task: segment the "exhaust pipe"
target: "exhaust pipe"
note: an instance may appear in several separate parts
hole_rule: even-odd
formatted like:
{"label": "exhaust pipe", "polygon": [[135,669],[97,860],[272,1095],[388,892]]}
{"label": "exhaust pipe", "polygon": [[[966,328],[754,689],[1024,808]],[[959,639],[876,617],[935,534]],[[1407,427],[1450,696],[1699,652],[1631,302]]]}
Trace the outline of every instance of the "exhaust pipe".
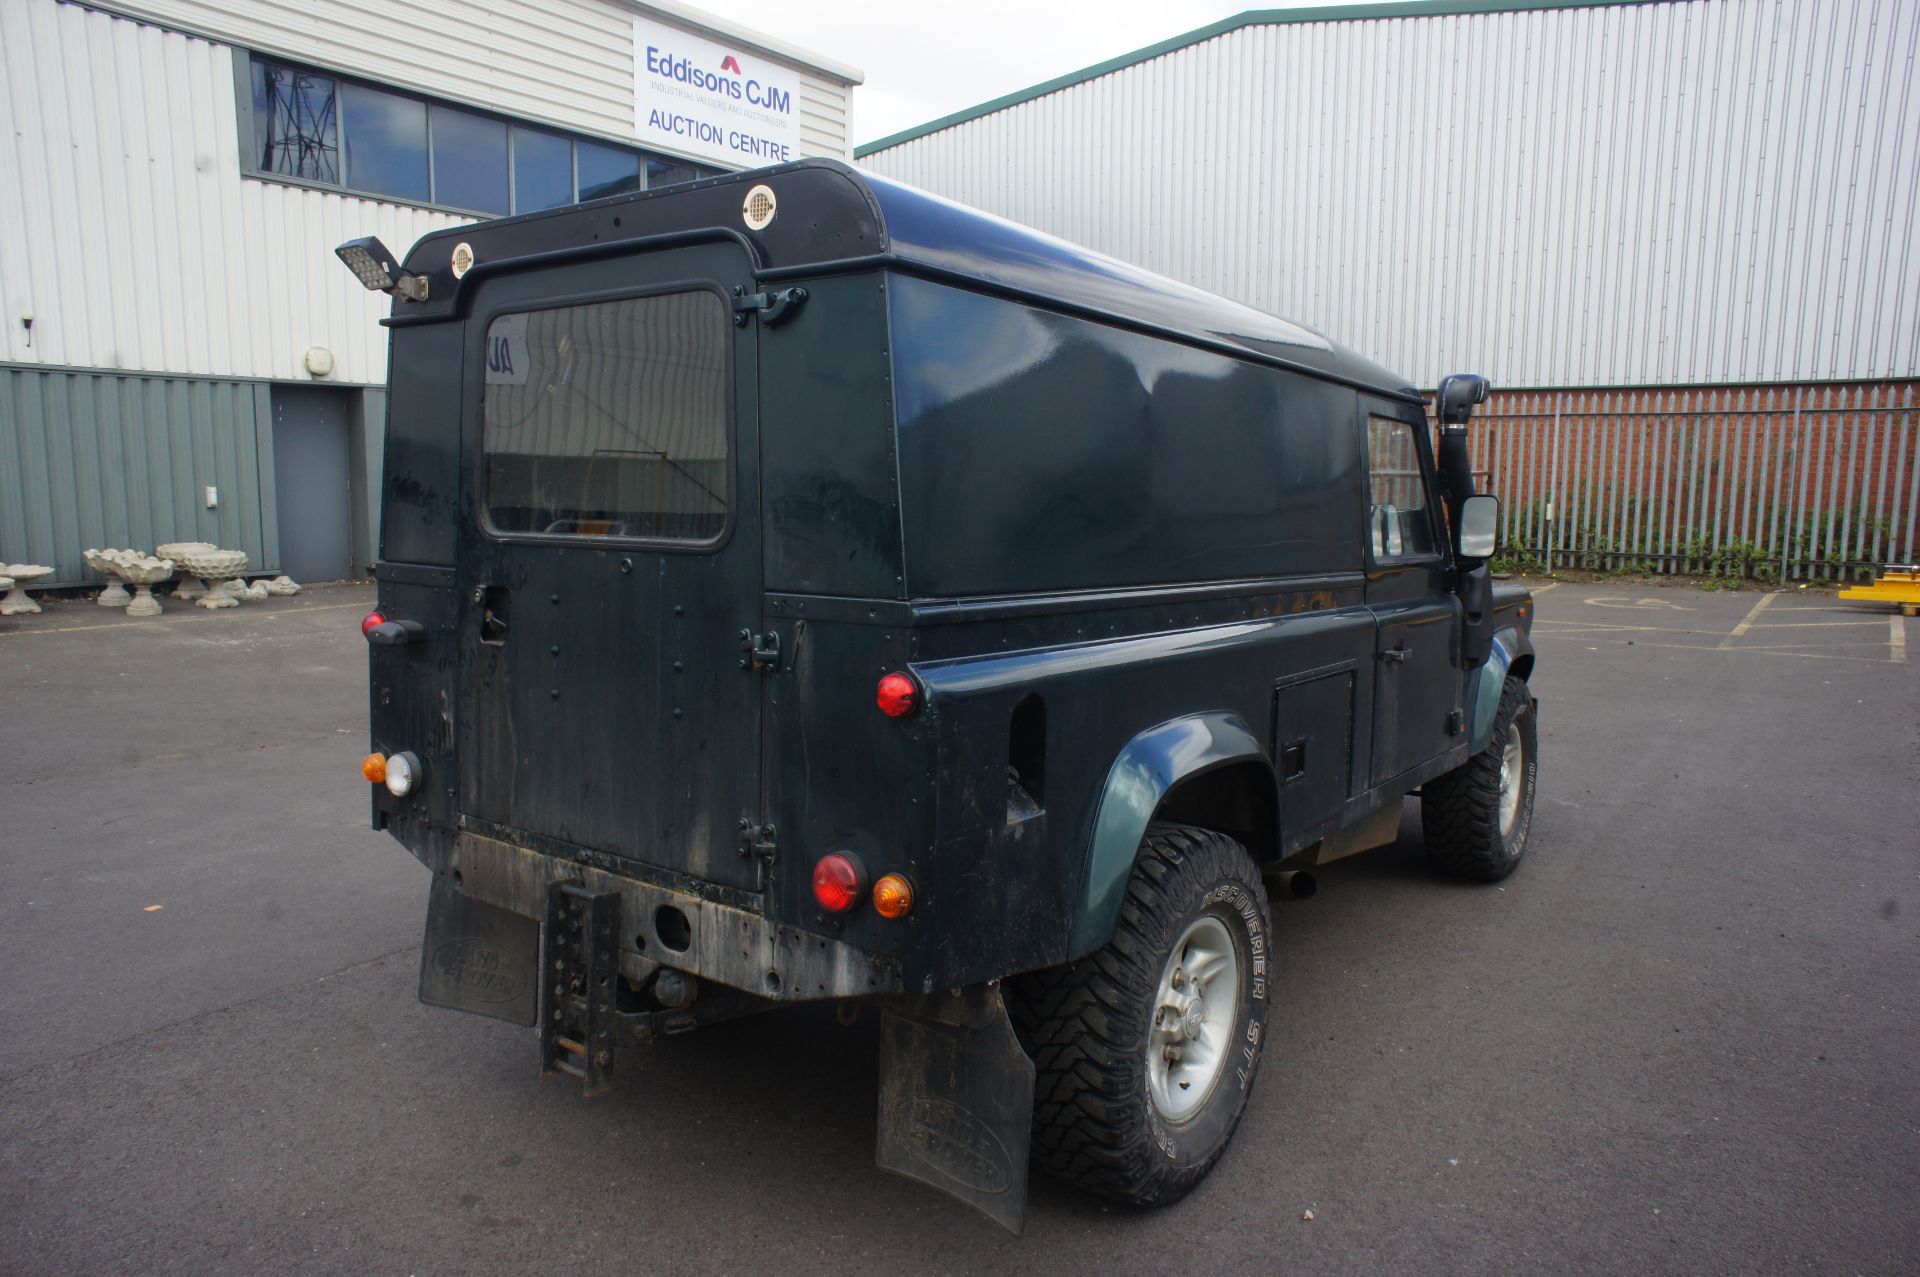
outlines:
{"label": "exhaust pipe", "polygon": [[1284,900],[1304,901],[1312,898],[1318,893],[1317,881],[1310,872],[1303,871],[1288,871],[1266,875],[1266,881],[1271,897]]}

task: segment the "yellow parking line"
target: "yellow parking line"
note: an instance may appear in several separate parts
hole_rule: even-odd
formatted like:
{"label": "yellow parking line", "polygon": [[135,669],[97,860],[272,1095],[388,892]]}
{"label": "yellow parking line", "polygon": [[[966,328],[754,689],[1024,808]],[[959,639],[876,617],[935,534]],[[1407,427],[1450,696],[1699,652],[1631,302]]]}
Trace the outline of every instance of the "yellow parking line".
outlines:
{"label": "yellow parking line", "polygon": [[1536,627],[1557,627],[1552,632],[1560,634],[1594,632],[1687,632],[1681,628],[1646,625],[1629,625],[1542,618],[1536,621]]}
{"label": "yellow parking line", "polygon": [[1748,631],[1758,617],[1779,595],[1769,593],[1762,595],[1746,616],[1718,645],[1720,650],[1730,650],[1736,641]]}
{"label": "yellow parking line", "polygon": [[[147,629],[160,628],[170,624],[183,624],[203,622],[219,619],[229,624],[239,618],[219,617],[215,610],[207,610],[205,615],[177,615],[161,619],[128,621],[124,620],[38,628],[0,630],[0,637],[28,637],[44,634],[58,634],[111,628],[130,629]],[[257,612],[249,619],[270,619],[282,616],[366,607],[366,602],[362,601],[352,603],[297,607],[270,611]]]}
{"label": "yellow parking line", "polygon": [[1751,628],[1762,629],[1837,626],[1854,626],[1877,625],[1878,621],[1850,619],[1846,620],[1804,622],[1762,622]]}
{"label": "yellow parking line", "polygon": [[1734,648],[1641,641],[1636,641],[1636,646],[1670,648],[1700,652],[1713,652],[1730,651],[1745,654],[1758,654],[1862,663],[1888,663],[1883,659],[1808,652],[1791,651],[1762,647],[1746,647]]}

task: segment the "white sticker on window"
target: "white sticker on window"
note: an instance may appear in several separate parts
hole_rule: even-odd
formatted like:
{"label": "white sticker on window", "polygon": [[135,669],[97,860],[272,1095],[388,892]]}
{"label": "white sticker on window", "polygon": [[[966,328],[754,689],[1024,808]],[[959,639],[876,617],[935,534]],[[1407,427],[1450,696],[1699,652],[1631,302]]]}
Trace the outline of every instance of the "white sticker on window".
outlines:
{"label": "white sticker on window", "polygon": [[523,385],[527,383],[530,357],[527,341],[527,313],[500,316],[489,327],[486,355],[486,384]]}

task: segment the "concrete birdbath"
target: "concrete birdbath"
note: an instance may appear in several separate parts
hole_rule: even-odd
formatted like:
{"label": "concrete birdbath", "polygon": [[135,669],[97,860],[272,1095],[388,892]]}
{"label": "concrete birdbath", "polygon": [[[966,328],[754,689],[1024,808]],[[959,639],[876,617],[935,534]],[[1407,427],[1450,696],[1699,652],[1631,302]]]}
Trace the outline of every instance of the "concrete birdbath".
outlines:
{"label": "concrete birdbath", "polygon": [[198,550],[173,558],[183,571],[205,583],[205,593],[196,600],[199,606],[212,610],[238,606],[240,600],[225,588],[224,583],[244,573],[248,555],[245,551],[216,549]]}
{"label": "concrete birdbath", "polygon": [[[164,543],[156,547],[156,555],[181,564],[187,555],[215,551],[219,548],[211,543],[197,542]],[[183,572],[181,580],[174,592],[174,597],[187,600],[200,598],[208,592],[204,582]]]}
{"label": "concrete birdbath", "polygon": [[173,560],[145,555],[132,551],[123,551],[116,554],[114,560],[118,574],[134,586],[136,593],[127,608],[128,616],[161,616],[162,608],[152,592],[152,586],[167,580],[174,574],[175,566]]}
{"label": "concrete birdbath", "polygon": [[42,612],[42,607],[27,594],[26,584],[49,575],[55,570],[51,566],[27,564],[0,565],[0,577],[9,578],[8,592],[0,602],[0,615],[35,614]]}
{"label": "concrete birdbath", "polygon": [[90,569],[106,578],[108,583],[95,600],[101,606],[124,608],[130,604],[133,596],[129,593],[121,576],[114,556],[127,552],[108,550],[88,549],[83,551],[83,560]]}

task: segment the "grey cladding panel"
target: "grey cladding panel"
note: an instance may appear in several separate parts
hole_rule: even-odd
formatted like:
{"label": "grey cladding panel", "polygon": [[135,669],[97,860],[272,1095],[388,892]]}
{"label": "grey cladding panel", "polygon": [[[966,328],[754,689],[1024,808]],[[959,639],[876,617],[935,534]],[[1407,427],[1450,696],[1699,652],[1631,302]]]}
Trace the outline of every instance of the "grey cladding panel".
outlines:
{"label": "grey cladding panel", "polygon": [[[0,559],[54,564],[53,585],[95,584],[80,555],[86,547],[152,549],[161,542],[202,539],[249,553],[251,570],[274,570],[263,535],[254,384],[241,382],[9,368],[0,373]],[[206,509],[204,488],[218,487],[217,508]]]}

